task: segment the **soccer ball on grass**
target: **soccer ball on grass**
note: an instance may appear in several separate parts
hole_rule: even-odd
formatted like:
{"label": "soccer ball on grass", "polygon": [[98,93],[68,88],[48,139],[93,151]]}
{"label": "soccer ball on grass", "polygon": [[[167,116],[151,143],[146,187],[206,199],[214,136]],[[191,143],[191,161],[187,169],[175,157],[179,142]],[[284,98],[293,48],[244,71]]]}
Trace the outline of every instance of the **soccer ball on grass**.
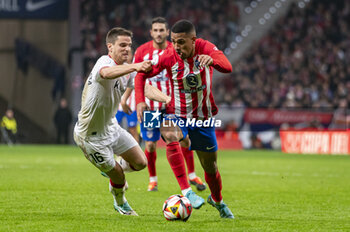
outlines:
{"label": "soccer ball on grass", "polygon": [[178,220],[187,221],[189,218],[191,214],[192,210],[192,206],[190,202],[187,198],[182,195],[176,194],[178,195],[173,195],[171,196],[164,202],[163,207],[163,211],[164,217],[168,220]]}

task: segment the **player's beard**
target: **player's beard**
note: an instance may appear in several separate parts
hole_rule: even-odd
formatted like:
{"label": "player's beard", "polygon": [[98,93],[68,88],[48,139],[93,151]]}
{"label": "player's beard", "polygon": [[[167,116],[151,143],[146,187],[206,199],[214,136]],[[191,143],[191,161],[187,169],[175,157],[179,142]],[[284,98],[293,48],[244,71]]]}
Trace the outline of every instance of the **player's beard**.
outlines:
{"label": "player's beard", "polygon": [[155,39],[154,38],[154,42],[158,45],[160,45],[164,44],[165,40],[166,42],[166,36],[165,38],[159,37]]}

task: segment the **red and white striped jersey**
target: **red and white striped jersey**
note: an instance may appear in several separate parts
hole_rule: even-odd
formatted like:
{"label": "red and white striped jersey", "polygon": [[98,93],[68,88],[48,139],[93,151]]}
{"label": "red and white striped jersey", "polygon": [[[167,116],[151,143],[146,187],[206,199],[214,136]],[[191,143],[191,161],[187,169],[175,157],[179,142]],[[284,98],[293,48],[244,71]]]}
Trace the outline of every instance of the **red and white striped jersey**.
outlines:
{"label": "red and white striped jersey", "polygon": [[[131,111],[135,111],[136,109],[136,103],[135,94],[135,90],[133,90],[131,94],[127,100],[127,105],[130,107]],[[119,104],[118,112],[119,111],[123,111],[121,104]]]}
{"label": "red and white striped jersey", "polygon": [[[147,60],[151,60],[155,65],[159,60],[159,58],[164,52],[164,50],[154,48],[153,45],[153,41],[150,41],[146,43],[137,48],[135,52],[134,58],[134,62],[137,63]],[[171,95],[171,87],[169,77],[167,74],[167,71],[168,70],[164,69],[156,75],[152,77],[150,77],[147,81],[147,83],[155,87],[156,87],[165,94],[169,96]],[[159,109],[160,110],[165,109],[165,104],[156,101],[152,101],[147,98],[145,100],[146,104],[150,107],[150,110],[155,110]],[[171,47],[172,47],[172,43],[168,41],[167,42],[167,49]]]}
{"label": "red and white striped jersey", "polygon": [[[216,46],[208,41],[201,39],[196,39],[195,44],[195,53],[193,57],[182,60],[173,47],[165,50],[163,54],[159,58],[159,62],[154,66],[152,71],[148,73],[138,73],[135,80],[136,103],[144,102],[144,87],[146,79],[155,75],[164,69],[166,69],[170,79],[172,92],[171,95],[172,99],[170,103],[167,107],[167,113],[176,115],[181,117],[192,118],[207,119],[212,117],[217,114],[218,109],[215,103],[211,89],[212,89],[212,80],[213,68],[214,68],[221,72],[227,73],[232,72],[232,67],[230,63],[223,53],[215,47]],[[213,60],[213,64],[210,66],[200,67],[197,57],[202,54],[211,56]]]}

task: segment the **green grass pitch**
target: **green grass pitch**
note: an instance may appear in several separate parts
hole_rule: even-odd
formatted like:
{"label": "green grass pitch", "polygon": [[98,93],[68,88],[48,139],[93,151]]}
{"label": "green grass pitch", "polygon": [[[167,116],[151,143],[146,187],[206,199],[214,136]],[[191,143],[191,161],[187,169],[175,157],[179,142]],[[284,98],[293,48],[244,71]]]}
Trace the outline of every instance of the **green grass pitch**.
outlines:
{"label": "green grass pitch", "polygon": [[[223,197],[237,218],[233,220],[221,219],[217,210],[206,203],[201,209],[193,211],[188,222],[167,222],[162,215],[162,206],[165,199],[173,194],[180,193],[178,185],[166,159],[164,150],[158,150],[157,168],[159,183],[159,192],[147,192],[148,178],[148,170],[127,174],[129,186],[126,196],[130,204],[138,213],[140,217],[123,216],[116,213],[113,208],[111,195],[108,191],[108,180],[100,175],[98,170],[86,160],[81,151],[76,146],[29,146],[25,145],[13,147],[0,146],[0,231],[139,231],[299,231],[350,231],[350,156],[291,155],[272,151],[220,151],[218,161],[223,183]],[[196,157],[196,173],[203,179],[203,171]],[[198,194],[206,199],[209,194],[208,189]]]}

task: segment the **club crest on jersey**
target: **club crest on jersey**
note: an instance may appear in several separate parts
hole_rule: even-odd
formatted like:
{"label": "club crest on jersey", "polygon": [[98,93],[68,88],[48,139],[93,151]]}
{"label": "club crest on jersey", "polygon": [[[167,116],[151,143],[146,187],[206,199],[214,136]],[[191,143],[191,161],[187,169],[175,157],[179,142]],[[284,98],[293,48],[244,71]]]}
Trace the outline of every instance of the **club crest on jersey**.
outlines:
{"label": "club crest on jersey", "polygon": [[198,79],[197,75],[196,75],[192,73],[188,74],[186,77],[186,81],[187,85],[191,88],[197,87],[198,85]]}
{"label": "club crest on jersey", "polygon": [[116,80],[114,87],[115,88],[119,88],[119,80]]}
{"label": "club crest on jersey", "polygon": [[200,62],[196,59],[194,63],[194,64],[197,69],[201,69]]}

